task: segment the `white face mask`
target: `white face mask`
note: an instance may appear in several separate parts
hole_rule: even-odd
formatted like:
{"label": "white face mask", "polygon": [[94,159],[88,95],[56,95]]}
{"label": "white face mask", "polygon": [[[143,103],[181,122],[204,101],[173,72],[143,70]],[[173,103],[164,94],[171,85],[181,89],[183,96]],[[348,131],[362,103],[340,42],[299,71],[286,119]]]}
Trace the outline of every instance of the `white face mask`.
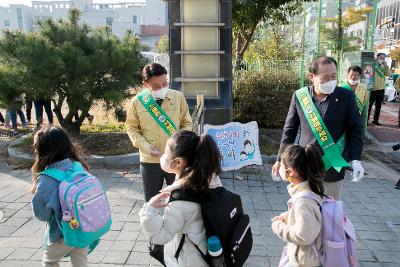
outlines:
{"label": "white face mask", "polygon": [[335,89],[337,84],[337,80],[333,80],[322,84],[319,84],[317,89],[320,93],[328,95],[332,93]]}
{"label": "white face mask", "polygon": [[157,91],[155,91],[151,90],[151,94],[154,98],[159,99],[164,99],[167,93],[168,89],[168,87],[165,87]]}
{"label": "white face mask", "polygon": [[383,64],[385,62],[383,61],[385,60],[382,59],[378,60],[379,65],[380,64]]}
{"label": "white face mask", "polygon": [[173,162],[173,160],[169,159],[168,155],[167,154],[163,154],[160,159],[160,166],[162,170],[168,173],[173,173],[173,168],[171,166]]}
{"label": "white face mask", "polygon": [[283,164],[281,164],[279,170],[279,174],[282,179],[282,180],[287,181],[288,181],[288,178],[287,177],[285,168]]}
{"label": "white face mask", "polygon": [[361,81],[359,80],[348,80],[348,83],[351,85],[356,85]]}

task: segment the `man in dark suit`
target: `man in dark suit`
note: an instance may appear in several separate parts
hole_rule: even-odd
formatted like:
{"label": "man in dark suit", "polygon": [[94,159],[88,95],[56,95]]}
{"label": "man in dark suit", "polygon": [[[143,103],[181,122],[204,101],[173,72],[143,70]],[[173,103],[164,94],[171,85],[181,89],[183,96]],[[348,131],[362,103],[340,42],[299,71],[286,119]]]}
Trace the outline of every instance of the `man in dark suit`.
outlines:
{"label": "man in dark suit", "polygon": [[[352,181],[360,181],[364,174],[364,170],[361,164],[361,156],[363,144],[362,137],[362,121],[356,105],[355,94],[353,92],[337,86],[337,62],[332,58],[323,56],[318,58],[312,62],[309,69],[312,85],[308,87],[308,91],[317,111],[325,124],[334,142],[338,143],[342,136],[345,135],[345,149],[347,158],[353,170]],[[299,145],[304,146],[310,143],[318,143],[316,138],[305,115],[295,92],[292,99],[283,130],[282,138],[277,160],[272,169],[272,175],[278,176],[280,165],[280,155],[287,146],[294,143],[299,133]],[[326,165],[327,170],[324,180],[325,194],[333,196],[336,199],[340,199],[345,171],[345,168],[339,168],[339,171],[332,167]],[[324,153],[323,149],[320,150]]]}

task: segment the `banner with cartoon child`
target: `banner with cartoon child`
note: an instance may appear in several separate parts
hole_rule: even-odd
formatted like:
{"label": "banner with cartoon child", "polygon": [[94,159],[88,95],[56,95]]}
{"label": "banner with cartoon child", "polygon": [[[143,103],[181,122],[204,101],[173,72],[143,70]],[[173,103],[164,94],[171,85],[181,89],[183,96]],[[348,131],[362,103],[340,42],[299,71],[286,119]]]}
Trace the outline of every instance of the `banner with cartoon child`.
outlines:
{"label": "banner with cartoon child", "polygon": [[219,147],[222,158],[222,167],[223,171],[237,170],[243,167],[251,165],[262,165],[262,161],[259,146],[258,125],[256,121],[245,124],[234,122],[219,126],[207,125],[204,126],[204,133],[210,134]]}

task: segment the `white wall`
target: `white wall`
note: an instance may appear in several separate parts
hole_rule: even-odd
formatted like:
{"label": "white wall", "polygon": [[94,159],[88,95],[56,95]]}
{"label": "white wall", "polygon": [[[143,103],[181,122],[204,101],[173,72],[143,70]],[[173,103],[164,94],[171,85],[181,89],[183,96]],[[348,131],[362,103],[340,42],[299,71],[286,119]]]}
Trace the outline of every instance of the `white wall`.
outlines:
{"label": "white wall", "polygon": [[[15,5],[13,4],[8,7],[0,7],[0,30],[4,30],[8,29],[11,30],[32,31],[32,10],[29,6],[21,5]],[[18,10],[20,10],[20,24],[18,21]],[[5,21],[10,24],[9,26],[5,25]]]}

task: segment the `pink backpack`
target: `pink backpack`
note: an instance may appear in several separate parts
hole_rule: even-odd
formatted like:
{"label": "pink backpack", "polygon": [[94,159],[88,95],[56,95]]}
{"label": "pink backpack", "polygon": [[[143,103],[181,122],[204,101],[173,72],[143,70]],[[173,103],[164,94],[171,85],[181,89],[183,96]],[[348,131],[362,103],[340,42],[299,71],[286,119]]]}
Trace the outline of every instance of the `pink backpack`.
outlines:
{"label": "pink backpack", "polygon": [[321,197],[310,191],[305,191],[297,194],[294,199],[289,200],[289,203],[293,204],[298,198],[306,198],[315,200],[320,205],[322,214],[322,226],[323,244],[322,253],[317,250],[315,244],[313,244],[313,248],[321,263],[325,267],[341,266],[342,267],[354,267],[357,265],[356,254],[356,236],[354,228],[351,222],[344,214],[342,201],[335,201],[332,197],[325,198],[321,201]]}

